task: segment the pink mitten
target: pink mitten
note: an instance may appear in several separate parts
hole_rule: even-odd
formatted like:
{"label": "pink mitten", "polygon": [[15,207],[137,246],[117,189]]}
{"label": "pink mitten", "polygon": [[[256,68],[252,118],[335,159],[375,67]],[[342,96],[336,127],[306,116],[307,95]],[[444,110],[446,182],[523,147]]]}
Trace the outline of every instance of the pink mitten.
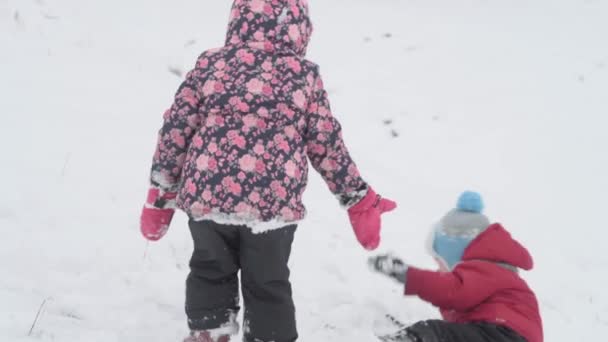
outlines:
{"label": "pink mitten", "polygon": [[370,187],[365,197],[352,207],[348,209],[349,217],[356,236],[361,245],[368,250],[375,250],[379,245],[380,241],[381,219],[381,214],[391,211],[396,208],[397,204],[393,201],[383,198],[379,195]]}
{"label": "pink mitten", "polygon": [[141,232],[146,239],[153,241],[158,241],[166,234],[175,211],[170,204],[175,201],[176,193],[172,192],[161,193],[161,191],[157,188],[150,188],[148,192],[147,200],[142,211],[140,225]]}

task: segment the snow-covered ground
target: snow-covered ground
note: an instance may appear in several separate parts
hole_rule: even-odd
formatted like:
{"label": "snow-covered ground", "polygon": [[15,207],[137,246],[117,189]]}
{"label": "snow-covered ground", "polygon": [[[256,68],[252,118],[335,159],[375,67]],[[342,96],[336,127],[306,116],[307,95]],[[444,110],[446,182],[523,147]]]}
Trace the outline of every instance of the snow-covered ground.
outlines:
{"label": "snow-covered ground", "polygon": [[[400,209],[385,219],[383,250],[393,250],[416,265],[433,266],[422,245],[430,225],[449,209],[462,189],[475,189],[484,193],[490,217],[505,224],[534,254],[538,267],[525,275],[540,298],[547,342],[596,341],[608,336],[608,267],[606,211],[608,176],[608,2],[600,0],[549,0],[527,1],[472,0],[310,0],[316,29],[309,56],[321,65],[337,117],[342,121],[351,151],[366,179],[380,192],[399,201]],[[161,117],[181,79],[174,74],[190,69],[201,50],[222,44],[230,1],[188,0],[156,1],[132,0],[1,0],[0,5],[0,178],[4,183],[0,203],[0,341],[178,341],[187,332],[183,310],[184,284],[191,244],[184,215],[178,216],[164,241],[147,246],[138,231],[138,218],[147,187],[148,170]],[[302,341],[375,341],[369,327],[376,316],[389,311],[408,321],[437,317],[437,311],[418,300],[401,298],[399,286],[369,273],[364,265],[367,254],[356,243],[346,217],[319,177],[314,174],[305,199],[311,214],[298,230],[291,266]],[[28,337],[36,312],[46,299],[40,318]]]}

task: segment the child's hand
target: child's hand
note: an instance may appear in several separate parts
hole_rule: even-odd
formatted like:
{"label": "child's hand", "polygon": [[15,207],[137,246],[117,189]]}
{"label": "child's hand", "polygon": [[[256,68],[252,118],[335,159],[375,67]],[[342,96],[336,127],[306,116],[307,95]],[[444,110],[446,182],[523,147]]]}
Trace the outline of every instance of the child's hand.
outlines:
{"label": "child's hand", "polygon": [[177,194],[172,192],[167,192],[161,193],[160,189],[154,188],[149,189],[147,200],[142,211],[140,223],[140,229],[143,236],[150,241],[156,241],[161,239],[166,234],[175,211],[175,199]]}
{"label": "child's hand", "polygon": [[372,257],[368,258],[368,264],[371,269],[376,272],[383,274],[396,280],[401,283],[405,284],[407,275],[407,271],[409,266],[400,259],[390,254],[385,254]]}
{"label": "child's hand", "polygon": [[379,195],[370,187],[367,192],[366,196],[348,210],[348,213],[353,229],[358,240],[365,249],[370,250],[376,249],[380,243],[381,215],[395,209],[397,204],[391,200],[383,198]]}

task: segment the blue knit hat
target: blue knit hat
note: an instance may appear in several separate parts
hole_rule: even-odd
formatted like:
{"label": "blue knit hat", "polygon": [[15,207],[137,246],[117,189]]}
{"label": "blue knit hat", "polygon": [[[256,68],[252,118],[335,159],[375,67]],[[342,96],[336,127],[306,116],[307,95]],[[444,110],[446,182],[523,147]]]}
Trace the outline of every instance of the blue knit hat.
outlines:
{"label": "blue knit hat", "polygon": [[475,192],[467,191],[460,195],[455,209],[450,211],[439,221],[434,230],[432,240],[432,249],[434,254],[451,270],[461,261],[465,250],[472,240],[473,240],[490,225],[489,219],[482,214],[484,207],[482,199],[480,194]]}

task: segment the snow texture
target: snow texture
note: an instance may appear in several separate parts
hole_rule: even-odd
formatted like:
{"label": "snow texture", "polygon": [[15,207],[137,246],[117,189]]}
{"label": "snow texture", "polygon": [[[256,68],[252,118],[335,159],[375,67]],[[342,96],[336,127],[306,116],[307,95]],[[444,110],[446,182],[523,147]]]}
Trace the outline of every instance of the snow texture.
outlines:
{"label": "snow texture", "polygon": [[[381,194],[398,202],[400,208],[384,218],[382,251],[393,250],[410,263],[428,268],[435,265],[423,247],[428,228],[454,205],[454,198],[465,189],[475,189],[485,196],[488,216],[501,222],[534,253],[536,269],[523,275],[538,294],[545,324],[546,342],[593,341],[608,334],[608,254],[604,252],[608,236],[604,217],[608,187],[608,91],[608,1],[599,0],[549,0],[527,1],[467,0],[311,0],[315,30],[309,56],[321,66],[336,117],[342,121],[347,145],[367,181]],[[3,120],[0,129],[3,189],[0,205],[0,341],[14,342],[29,341],[178,341],[188,334],[183,306],[185,281],[192,244],[184,215],[177,215],[166,238],[146,248],[137,224],[148,186],[149,169],[157,132],[185,69],[189,71],[200,51],[223,43],[230,1],[162,1],[0,0],[0,106]],[[390,312],[406,323],[439,316],[437,310],[417,299],[403,298],[400,286],[366,270],[367,253],[357,244],[346,215],[318,176],[313,174],[304,199],[310,214],[298,229],[291,265],[301,341],[376,341],[371,328],[375,318]],[[39,308],[46,299],[39,318],[28,336]]]}

